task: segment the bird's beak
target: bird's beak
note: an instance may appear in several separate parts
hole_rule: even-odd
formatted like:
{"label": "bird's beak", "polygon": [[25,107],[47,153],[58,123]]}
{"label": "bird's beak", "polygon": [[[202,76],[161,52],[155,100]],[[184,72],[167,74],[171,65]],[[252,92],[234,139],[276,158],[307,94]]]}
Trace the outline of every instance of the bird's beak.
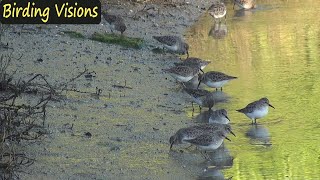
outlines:
{"label": "bird's beak", "polygon": [[200,71],[204,74],[204,72],[200,67]]}
{"label": "bird's beak", "polygon": [[232,141],[227,137],[225,135],[225,139],[227,139],[228,141]]}
{"label": "bird's beak", "polygon": [[227,118],[230,122],[231,120],[227,117],[229,116],[225,116],[225,118]]}
{"label": "bird's beak", "polygon": [[275,109],[274,106],[273,106],[270,104],[267,105]]}
{"label": "bird's beak", "polygon": [[172,149],[174,142],[174,140],[170,145],[170,151]]}
{"label": "bird's beak", "polygon": [[201,79],[198,84],[197,88],[198,90],[201,83]]}
{"label": "bird's beak", "polygon": [[234,132],[230,130],[230,132],[233,136],[237,137],[236,136]]}

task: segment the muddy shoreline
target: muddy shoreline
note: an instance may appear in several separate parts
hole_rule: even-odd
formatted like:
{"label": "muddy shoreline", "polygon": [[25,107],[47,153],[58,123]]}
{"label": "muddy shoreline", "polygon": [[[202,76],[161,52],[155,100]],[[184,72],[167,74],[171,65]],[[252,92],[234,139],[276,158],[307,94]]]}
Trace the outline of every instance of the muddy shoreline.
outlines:
{"label": "muddy shoreline", "polygon": [[[122,14],[128,28],[124,35],[143,38],[147,45],[140,49],[126,48],[116,45],[102,43],[86,39],[77,39],[66,36],[62,31],[75,31],[89,36],[96,32],[102,33],[109,30],[104,21],[98,25],[20,25],[12,26],[2,38],[2,42],[7,43],[11,47],[14,54],[23,55],[22,59],[12,63],[11,70],[17,70],[17,74],[22,77],[27,77],[39,73],[45,75],[50,83],[57,83],[73,77],[85,68],[94,73],[94,77],[89,79],[82,77],[73,83],[72,87],[82,91],[95,92],[96,87],[102,89],[102,94],[98,98],[90,95],[73,92],[66,92],[66,101],[49,104],[47,121],[50,133],[41,141],[37,141],[25,147],[27,154],[37,160],[33,165],[25,170],[28,174],[23,173],[19,174],[22,179],[171,179],[178,177],[189,179],[196,176],[193,169],[187,169],[188,158],[199,158],[191,154],[181,159],[169,152],[168,138],[178,129],[192,123],[185,113],[185,109],[189,106],[189,99],[170,76],[162,72],[162,69],[173,66],[174,62],[180,61],[179,56],[168,54],[158,54],[151,52],[153,48],[161,45],[151,38],[155,35],[183,35],[186,29],[191,26],[210,4],[204,1],[190,1],[189,3],[180,5],[176,7],[168,5],[154,4],[146,4],[157,9],[146,12],[138,12],[146,5],[142,3],[112,3],[107,6],[111,14]],[[87,131],[93,134],[91,138],[86,136]],[[117,88],[126,84],[129,88]]]}

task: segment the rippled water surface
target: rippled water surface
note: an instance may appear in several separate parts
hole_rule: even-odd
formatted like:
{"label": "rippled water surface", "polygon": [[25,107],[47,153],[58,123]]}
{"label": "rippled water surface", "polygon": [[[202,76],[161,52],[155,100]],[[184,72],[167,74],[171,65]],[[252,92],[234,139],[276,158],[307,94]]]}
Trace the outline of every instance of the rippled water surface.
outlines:
{"label": "rippled water surface", "polygon": [[[205,71],[217,70],[239,78],[231,82],[224,88],[224,92],[231,97],[230,102],[219,106],[227,109],[235,132],[237,137],[230,136],[233,142],[227,142],[225,148],[235,160],[221,170],[213,165],[211,175],[217,174],[226,178],[233,177],[232,179],[320,179],[320,136],[319,132],[320,82],[320,23],[318,13],[320,6],[320,1],[316,0],[306,1],[258,1],[258,9],[250,11],[232,11],[232,4],[228,4],[228,16],[225,24],[217,25],[208,14],[203,15],[200,20],[187,32],[187,39],[191,47],[190,55],[212,61]],[[249,103],[262,97],[268,97],[275,109],[269,109],[269,115],[258,120],[258,126],[250,126],[251,120],[244,115],[235,111],[245,106]]]}

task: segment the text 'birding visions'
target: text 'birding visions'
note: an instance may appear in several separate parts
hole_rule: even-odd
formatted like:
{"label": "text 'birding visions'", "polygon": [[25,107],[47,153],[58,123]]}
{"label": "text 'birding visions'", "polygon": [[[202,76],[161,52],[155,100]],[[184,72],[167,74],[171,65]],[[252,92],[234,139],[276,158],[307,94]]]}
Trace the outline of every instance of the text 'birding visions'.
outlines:
{"label": "text 'birding visions'", "polygon": [[98,0],[3,0],[1,2],[0,12],[1,14],[0,19],[1,23],[6,24],[99,24],[101,20],[101,2]]}

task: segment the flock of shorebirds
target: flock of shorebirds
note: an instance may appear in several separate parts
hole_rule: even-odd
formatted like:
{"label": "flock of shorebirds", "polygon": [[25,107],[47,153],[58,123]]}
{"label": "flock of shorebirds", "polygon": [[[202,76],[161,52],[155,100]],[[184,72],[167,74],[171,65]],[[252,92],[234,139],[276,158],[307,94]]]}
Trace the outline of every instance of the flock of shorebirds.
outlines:
{"label": "flock of shorebirds", "polygon": [[[175,36],[156,36],[155,39],[164,44],[165,47],[171,51],[181,54],[187,54],[187,59],[186,59],[180,63],[175,63],[176,66],[169,69],[165,69],[164,71],[170,74],[175,79],[183,85],[198,76],[198,86],[194,89],[184,88],[185,92],[190,95],[195,103],[202,107],[208,107],[210,110],[217,103],[215,97],[212,92],[203,89],[199,89],[201,82],[211,88],[219,89],[222,91],[223,86],[230,81],[237,78],[220,72],[214,71],[204,72],[203,70],[210,62],[198,58],[190,57],[188,52],[189,46],[179,38]],[[235,136],[229,123],[230,121],[227,111],[228,110],[222,109],[210,112],[209,123],[202,124],[180,129],[172,136],[170,138],[170,149],[172,149],[173,145],[181,144],[185,144],[185,143],[197,146],[203,152],[215,150],[220,147],[225,139],[232,141],[226,136],[230,133]],[[268,114],[268,106],[275,108],[270,104],[268,99],[264,97],[247,105],[247,106],[236,111],[243,113],[252,120],[252,124],[256,124],[256,119],[262,118]],[[208,13],[216,20],[226,17],[227,8],[223,2],[218,1],[208,8]],[[256,7],[253,0],[235,0],[233,4],[237,4],[240,8],[249,9]]]}
{"label": "flock of shorebirds", "polygon": [[[201,82],[211,88],[220,89],[222,92],[222,87],[231,80],[238,78],[220,72],[214,71],[204,72],[203,69],[211,62],[193,57],[189,57],[189,45],[177,36],[153,36],[154,39],[163,44],[165,48],[171,52],[184,55],[187,54],[187,58],[183,61],[179,63],[175,63],[175,67],[163,70],[170,75],[184,86],[184,90],[192,97],[193,101],[201,107],[207,107],[210,109],[216,104],[215,100],[211,92],[203,89],[199,89]],[[225,109],[221,109],[212,112],[209,119],[209,123],[189,127],[180,129],[172,136],[170,138],[170,150],[174,145],[186,143],[197,146],[201,151],[214,150],[220,147],[224,140],[224,139],[231,140],[226,136],[230,133],[236,136],[232,131],[229,121],[228,113]],[[268,114],[268,106],[274,108],[269,102],[268,98],[262,98],[247,105],[247,106],[236,111],[243,113],[252,120],[252,124],[256,124],[256,119],[262,118]],[[221,19],[226,17],[227,9],[224,3],[218,0],[208,8],[207,12],[216,20],[217,18],[221,23]],[[103,15],[105,19],[109,24],[112,30],[120,31],[122,35],[126,28],[124,21],[121,17],[104,13]],[[256,7],[254,0],[233,0],[234,4],[243,9],[251,9]],[[183,84],[188,82],[198,76],[198,87],[191,89],[187,87]]]}

